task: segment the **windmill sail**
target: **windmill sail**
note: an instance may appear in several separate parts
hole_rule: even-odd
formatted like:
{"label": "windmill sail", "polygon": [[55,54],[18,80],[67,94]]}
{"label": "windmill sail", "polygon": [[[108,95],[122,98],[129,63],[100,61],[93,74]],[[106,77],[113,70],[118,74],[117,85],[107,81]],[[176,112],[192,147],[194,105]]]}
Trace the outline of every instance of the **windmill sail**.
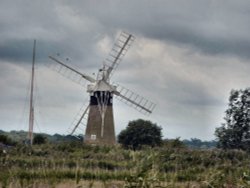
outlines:
{"label": "windmill sail", "polygon": [[[89,104],[82,106],[80,110],[74,119],[74,120],[71,125],[72,126],[68,129],[68,133],[71,135],[74,135],[75,134],[77,129],[78,129],[82,132],[84,131],[82,127],[83,126],[86,126],[87,122],[86,122],[87,120],[89,108]],[[82,126],[80,126],[81,124]]]}
{"label": "windmill sail", "polygon": [[81,73],[75,69],[67,65],[61,61],[54,57],[50,56],[48,57],[58,64],[53,64],[53,65],[49,67],[62,75],[79,84],[85,86],[86,84],[86,80],[92,83],[96,82],[95,81],[95,79],[90,76],[89,76],[85,74]]}
{"label": "windmill sail", "polygon": [[118,85],[117,84],[116,90],[117,88],[117,92],[114,93],[117,95],[115,95],[117,99],[121,101],[130,106],[131,106],[138,111],[146,115],[147,115],[151,114],[154,109],[156,105],[156,104],[152,102],[130,90],[122,86]]}
{"label": "windmill sail", "polygon": [[108,81],[111,77],[112,76],[114,71],[117,67],[128,50],[135,38],[134,36],[125,32],[122,32],[119,36],[114,45],[107,58],[105,59],[104,64],[102,69],[99,70],[102,70],[98,72],[97,79],[99,80],[104,79],[102,80]]}

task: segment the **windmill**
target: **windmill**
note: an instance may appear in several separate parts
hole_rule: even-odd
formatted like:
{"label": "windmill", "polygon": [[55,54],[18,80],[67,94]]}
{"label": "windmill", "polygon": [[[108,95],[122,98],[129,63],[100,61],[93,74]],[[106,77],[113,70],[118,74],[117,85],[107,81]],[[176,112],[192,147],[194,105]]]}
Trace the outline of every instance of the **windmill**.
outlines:
{"label": "windmill", "polygon": [[88,114],[86,127],[85,132],[84,142],[90,144],[103,144],[112,145],[116,143],[115,134],[114,124],[113,109],[113,98],[114,96],[118,99],[133,107],[137,110],[145,114],[151,114],[154,108],[155,108],[155,104],[141,96],[117,84],[111,83],[110,80],[115,70],[128,50],[134,40],[134,36],[125,32],[121,32],[113,47],[108,56],[104,61],[102,67],[98,71],[96,78],[82,73],[75,69],[67,65],[62,61],[55,57],[49,56],[50,59],[57,63],[58,67],[56,71],[64,75],[81,84],[85,80],[91,83],[87,87],[87,91],[90,95],[90,99],[89,103],[73,127],[71,133],[72,135],[79,126],[82,121]]}

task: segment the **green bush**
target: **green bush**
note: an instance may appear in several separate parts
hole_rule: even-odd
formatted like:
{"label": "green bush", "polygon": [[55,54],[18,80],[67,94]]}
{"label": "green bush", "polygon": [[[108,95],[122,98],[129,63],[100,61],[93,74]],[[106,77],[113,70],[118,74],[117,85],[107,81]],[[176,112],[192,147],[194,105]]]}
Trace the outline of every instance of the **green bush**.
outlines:
{"label": "green bush", "polygon": [[11,145],[12,146],[16,145],[17,143],[12,140],[7,136],[3,134],[0,134],[0,143],[7,145]]}
{"label": "green bush", "polygon": [[40,134],[36,134],[33,139],[33,144],[38,145],[45,144],[47,141],[47,139],[44,135]]}
{"label": "green bush", "polygon": [[139,119],[134,121],[130,121],[126,129],[121,131],[119,135],[118,136],[118,141],[124,148],[129,149],[138,150],[136,149],[141,149],[144,145],[153,147],[162,145],[162,136],[161,127],[158,126],[149,121]]}

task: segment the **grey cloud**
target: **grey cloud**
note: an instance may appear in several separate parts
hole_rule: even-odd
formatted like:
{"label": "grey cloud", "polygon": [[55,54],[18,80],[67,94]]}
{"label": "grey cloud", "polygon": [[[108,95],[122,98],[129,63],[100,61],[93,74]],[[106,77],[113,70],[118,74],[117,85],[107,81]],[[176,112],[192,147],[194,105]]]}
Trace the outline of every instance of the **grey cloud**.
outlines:
{"label": "grey cloud", "polygon": [[[139,1],[133,1],[133,3],[121,1],[107,1],[103,2],[91,1],[78,2],[56,1],[51,4],[49,0],[42,3],[20,3],[16,6],[8,2],[3,8],[10,7],[11,12],[10,17],[2,17],[2,28],[0,33],[6,33],[11,30],[16,30],[15,34],[25,35],[25,31],[32,36],[42,34],[46,34],[49,38],[58,36],[63,38],[63,42],[59,43],[60,48],[65,47],[61,52],[67,54],[67,50],[76,59],[84,58],[90,52],[86,49],[91,49],[91,45],[95,41],[90,41],[91,35],[83,32],[81,37],[79,32],[70,25],[72,20],[64,21],[64,10],[68,11],[72,18],[79,19],[80,22],[79,29],[91,31],[92,36],[101,33],[109,34],[118,28],[128,30],[133,33],[147,37],[174,43],[176,45],[185,45],[201,52],[216,55],[228,55],[249,58],[250,40],[248,33],[250,29],[248,22],[248,18],[250,15],[250,4],[245,1],[208,1],[202,1],[192,0],[187,2],[179,0],[174,2],[168,1]],[[1,56],[9,56],[8,45],[5,51],[1,48]],[[12,24],[6,23],[5,19],[14,21]],[[20,51],[19,57],[24,57]],[[53,44],[53,42],[45,41],[44,42]],[[45,33],[40,31],[45,29]],[[12,18],[20,16],[17,19]],[[91,21],[96,24],[90,24]],[[34,28],[43,28],[37,30]],[[34,8],[27,8],[30,6]],[[21,32],[18,32],[19,28]]]}
{"label": "grey cloud", "polygon": [[0,44],[0,59],[2,60],[15,61],[26,62],[31,60],[32,59],[32,55],[33,41],[23,40],[18,41],[14,41],[8,40],[10,41],[2,42]]}
{"label": "grey cloud", "polygon": [[[162,29],[162,30],[158,32],[158,38],[161,40],[166,40],[170,42],[175,43],[182,46],[188,45],[195,49],[196,51],[200,51],[202,53],[213,55],[224,55],[241,57],[249,59],[250,57],[249,51],[250,49],[250,38],[246,38],[244,41],[243,39],[237,40],[232,38],[232,39],[207,38],[198,34],[185,30],[185,28],[181,29],[182,28],[173,28],[171,29],[165,29],[167,30]],[[147,33],[146,37],[147,36],[152,38],[153,36],[154,31],[151,32],[153,33]]]}
{"label": "grey cloud", "polygon": [[[60,54],[60,56],[66,63],[66,58],[71,59],[71,63],[80,66],[80,64],[84,68],[88,68],[94,66],[100,66],[99,62],[98,57],[95,56],[93,47],[91,45],[87,48],[81,45],[74,40],[68,41],[67,40],[59,42],[53,42],[40,40],[36,40],[36,61],[40,63],[51,61],[48,57],[50,55],[56,56],[56,55]],[[17,63],[25,63],[30,64],[32,61],[33,41],[32,39],[28,40],[29,39],[23,40],[19,40],[10,40],[0,43],[0,60],[4,61],[8,61]],[[76,44],[73,43],[76,42]]]}
{"label": "grey cloud", "polygon": [[185,45],[201,52],[216,55],[231,55],[233,56],[249,58],[250,36],[249,38],[248,32],[250,29],[248,22],[248,18],[250,15],[250,3],[245,1],[202,1],[192,0],[187,2],[179,0],[174,2],[168,1],[135,1],[132,3],[121,1],[96,2],[94,1],[86,2],[81,6],[75,5],[69,5],[75,10],[83,9],[82,13],[79,14],[87,15],[93,18],[108,29],[117,28],[117,27],[129,29],[133,33],[138,34],[137,33],[153,39],[163,40],[169,42],[175,43],[175,45]]}

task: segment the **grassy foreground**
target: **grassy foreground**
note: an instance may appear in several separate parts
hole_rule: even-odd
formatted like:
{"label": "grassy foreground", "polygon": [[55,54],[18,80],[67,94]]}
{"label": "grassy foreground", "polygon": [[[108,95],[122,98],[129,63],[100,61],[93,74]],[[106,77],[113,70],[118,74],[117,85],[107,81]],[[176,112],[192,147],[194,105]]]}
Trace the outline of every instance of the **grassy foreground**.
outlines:
{"label": "grassy foreground", "polygon": [[250,154],[242,151],[201,150],[192,150],[184,148],[177,149],[172,147],[167,146],[159,148],[145,148],[139,151],[125,150],[119,147],[92,146],[88,146],[77,143],[62,143],[64,144],[41,145],[30,148],[22,145],[7,149],[7,153],[0,151],[0,187],[98,187],[125,187],[129,188],[136,187],[169,187],[167,188],[186,187],[250,187]]}

